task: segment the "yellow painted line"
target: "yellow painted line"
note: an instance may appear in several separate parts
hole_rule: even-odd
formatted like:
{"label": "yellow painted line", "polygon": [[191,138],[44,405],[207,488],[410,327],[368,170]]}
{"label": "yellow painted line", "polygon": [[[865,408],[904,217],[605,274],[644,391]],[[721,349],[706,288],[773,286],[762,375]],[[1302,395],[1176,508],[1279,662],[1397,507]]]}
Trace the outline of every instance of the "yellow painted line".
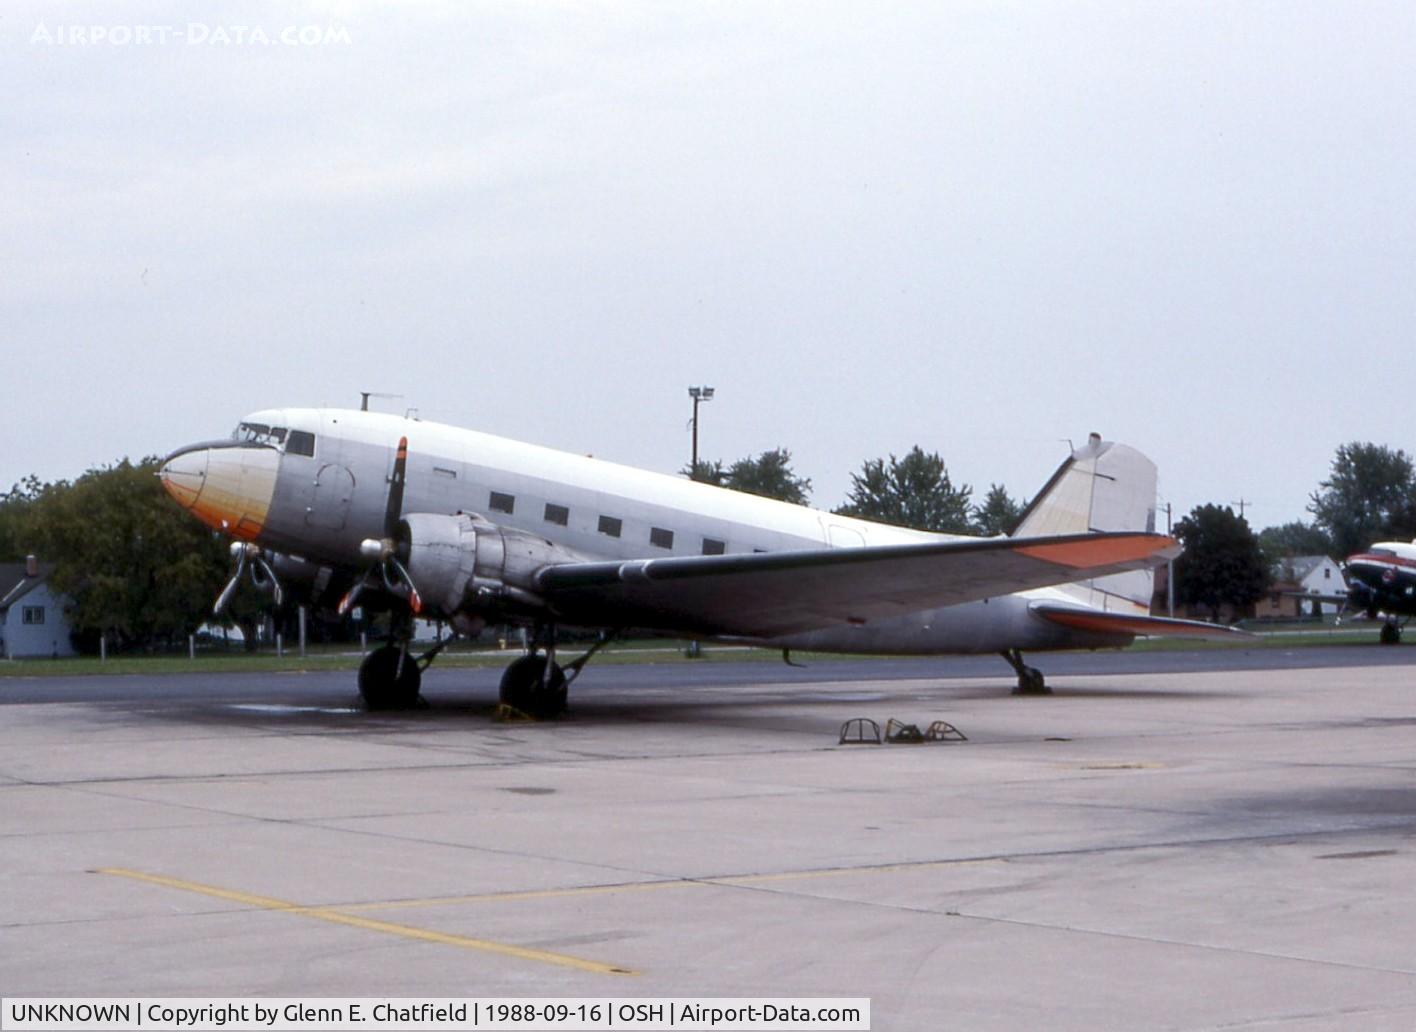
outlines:
{"label": "yellow painted line", "polygon": [[96,873],[128,878],[174,889],[196,893],[253,907],[308,917],[328,922],[427,942],[478,950],[529,960],[569,967],[594,973],[626,975],[635,973],[629,969],[551,952],[440,932],[360,917],[328,908],[304,906],[268,897],[122,868],[101,868]]}

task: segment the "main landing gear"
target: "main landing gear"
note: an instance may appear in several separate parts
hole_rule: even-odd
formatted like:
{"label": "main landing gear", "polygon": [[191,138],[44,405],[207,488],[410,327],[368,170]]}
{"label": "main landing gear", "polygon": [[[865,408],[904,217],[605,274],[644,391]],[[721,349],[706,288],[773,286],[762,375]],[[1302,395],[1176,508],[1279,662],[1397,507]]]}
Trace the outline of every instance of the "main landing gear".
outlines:
{"label": "main landing gear", "polygon": [[553,625],[540,625],[532,635],[531,653],[513,662],[504,672],[499,689],[499,699],[503,705],[537,719],[550,719],[562,715],[567,708],[568,688],[592,656],[614,638],[612,634],[603,635],[587,652],[564,667],[555,662],[555,629]]}
{"label": "main landing gear", "polygon": [[420,656],[413,656],[410,651],[407,634],[397,636],[387,644],[371,652],[361,663],[358,674],[359,693],[370,711],[404,710],[416,707],[420,699],[421,674],[444,648],[454,640],[455,635],[442,640]]}
{"label": "main landing gear", "polygon": [[[615,638],[615,634],[605,634],[585,653],[563,667],[555,662],[555,627],[543,624],[535,629],[530,653],[514,661],[505,671],[500,682],[499,699],[502,704],[535,719],[549,719],[562,715],[567,708],[568,688],[592,656]],[[422,672],[456,636],[441,640],[431,649],[416,657],[410,652],[408,635],[404,632],[367,656],[360,666],[358,677],[359,690],[367,709],[374,711],[410,709],[418,705]]]}
{"label": "main landing gear", "polygon": [[1388,645],[1395,645],[1400,643],[1402,635],[1402,625],[1389,618],[1382,626],[1379,639],[1381,644]]}
{"label": "main landing gear", "polygon": [[1000,655],[1013,667],[1018,677],[1018,682],[1013,694],[1051,694],[1051,689],[1046,686],[1044,676],[1040,670],[1024,664],[1021,651],[1015,648],[1002,651]]}

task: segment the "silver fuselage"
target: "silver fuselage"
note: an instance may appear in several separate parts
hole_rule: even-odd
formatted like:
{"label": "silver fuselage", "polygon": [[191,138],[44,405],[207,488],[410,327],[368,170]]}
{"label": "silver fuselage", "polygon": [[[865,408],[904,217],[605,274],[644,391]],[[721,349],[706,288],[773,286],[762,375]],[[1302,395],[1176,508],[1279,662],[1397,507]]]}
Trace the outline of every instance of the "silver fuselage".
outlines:
{"label": "silver fuselage", "polygon": [[[233,441],[181,449],[166,460],[162,475],[170,493],[206,523],[235,537],[331,570],[350,572],[361,568],[360,545],[382,534],[398,442],[407,438],[408,454],[402,513],[475,513],[496,524],[539,536],[584,560],[623,560],[724,553],[872,546],[938,539],[935,535],[837,515],[446,425],[369,412],[322,409],[277,409],[250,414]],[[1131,636],[1078,631],[1043,620],[1028,609],[1035,600],[1073,600],[1066,587],[1042,589],[910,614],[857,627],[837,627],[770,639],[771,646],[847,652],[930,654],[1030,649],[1107,647],[1129,643]]]}

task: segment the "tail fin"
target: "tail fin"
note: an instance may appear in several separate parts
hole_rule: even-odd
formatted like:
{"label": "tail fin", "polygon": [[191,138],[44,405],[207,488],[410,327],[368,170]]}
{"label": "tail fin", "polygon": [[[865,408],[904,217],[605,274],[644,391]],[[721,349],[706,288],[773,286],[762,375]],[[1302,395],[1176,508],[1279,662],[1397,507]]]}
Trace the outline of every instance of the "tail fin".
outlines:
{"label": "tail fin", "polygon": [[[1155,532],[1157,473],[1155,464],[1138,451],[1126,445],[1103,441],[1098,434],[1092,434],[1086,444],[1072,452],[1025,510],[1011,536],[1020,537],[1122,530]],[[1062,590],[1083,604],[1102,609],[1136,613],[1149,613],[1154,575],[1148,570],[1130,572],[1064,586]]]}

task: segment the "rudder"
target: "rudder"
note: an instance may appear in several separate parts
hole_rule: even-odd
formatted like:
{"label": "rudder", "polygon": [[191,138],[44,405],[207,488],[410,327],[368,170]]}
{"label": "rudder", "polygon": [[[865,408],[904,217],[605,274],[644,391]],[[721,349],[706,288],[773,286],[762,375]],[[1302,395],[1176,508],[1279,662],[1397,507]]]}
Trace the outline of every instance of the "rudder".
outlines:
{"label": "rudder", "polygon": [[[1126,445],[1103,440],[1093,432],[1085,445],[1073,451],[1025,510],[1011,536],[1022,537],[1107,531],[1155,531],[1157,481],[1157,466],[1142,453]],[[1105,610],[1149,613],[1154,575],[1146,569],[1063,586],[1062,590],[1084,604]]]}

